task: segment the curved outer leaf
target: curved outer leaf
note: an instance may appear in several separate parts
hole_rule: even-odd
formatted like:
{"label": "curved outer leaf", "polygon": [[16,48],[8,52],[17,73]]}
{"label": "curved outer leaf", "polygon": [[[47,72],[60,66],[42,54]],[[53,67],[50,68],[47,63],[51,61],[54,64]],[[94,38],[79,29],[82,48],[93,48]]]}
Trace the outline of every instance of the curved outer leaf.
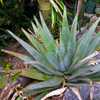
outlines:
{"label": "curved outer leaf", "polygon": [[7,50],[2,49],[2,52],[4,52],[14,56],[26,62],[34,61],[33,60],[33,58],[24,54],[19,53]]}
{"label": "curved outer leaf", "polygon": [[45,81],[38,83],[34,84],[36,83],[32,84],[31,84],[25,88],[23,90],[25,94],[30,95],[36,91],[36,90],[48,88],[56,87],[60,85],[62,81],[62,79],[60,78],[54,78],[52,79],[51,79],[47,81]]}

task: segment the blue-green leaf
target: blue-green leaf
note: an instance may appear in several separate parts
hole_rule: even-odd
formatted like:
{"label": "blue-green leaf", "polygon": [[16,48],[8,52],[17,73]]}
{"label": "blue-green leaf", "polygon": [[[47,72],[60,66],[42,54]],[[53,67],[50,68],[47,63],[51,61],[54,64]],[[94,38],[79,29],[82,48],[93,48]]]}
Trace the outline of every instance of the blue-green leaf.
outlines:
{"label": "blue-green leaf", "polygon": [[75,64],[80,60],[81,60],[88,55],[89,55],[89,53],[88,49],[93,39],[93,35],[98,24],[100,20],[100,18],[89,28],[90,29],[85,32],[87,33],[84,33],[84,34],[81,38],[78,44],[77,50],[75,54],[73,64]]}
{"label": "blue-green leaf", "polygon": [[28,94],[31,95],[32,95],[32,92],[33,94],[36,90],[48,88],[56,87],[60,85],[62,81],[62,79],[58,79],[54,78],[55,79],[50,79],[50,80],[37,83],[34,83],[29,85],[25,88],[23,89],[24,93],[28,95]]}

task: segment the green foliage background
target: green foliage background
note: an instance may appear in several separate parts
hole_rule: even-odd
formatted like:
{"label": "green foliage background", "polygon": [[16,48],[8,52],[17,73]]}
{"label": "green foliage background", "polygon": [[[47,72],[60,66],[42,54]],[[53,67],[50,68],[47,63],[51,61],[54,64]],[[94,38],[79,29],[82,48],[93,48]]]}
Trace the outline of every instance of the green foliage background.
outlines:
{"label": "green foliage background", "polygon": [[[23,35],[21,31],[20,32],[21,27],[28,28],[30,25],[30,21],[34,18],[29,18],[29,17],[25,15],[25,11],[24,7],[25,3],[24,5],[24,0],[0,0],[0,44],[1,42],[0,48],[4,47],[5,45],[6,47],[6,43],[10,41],[11,38],[10,37],[8,34],[6,34],[5,30],[7,29],[11,30],[17,34],[19,37],[20,35],[23,36]],[[33,13],[31,15],[35,13],[33,11]]]}

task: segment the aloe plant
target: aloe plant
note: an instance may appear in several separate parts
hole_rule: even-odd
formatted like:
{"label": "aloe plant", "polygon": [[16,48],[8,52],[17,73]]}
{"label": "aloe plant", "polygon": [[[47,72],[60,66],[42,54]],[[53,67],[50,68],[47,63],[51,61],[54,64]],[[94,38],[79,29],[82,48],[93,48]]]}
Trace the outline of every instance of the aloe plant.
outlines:
{"label": "aloe plant", "polygon": [[95,49],[99,46],[100,46],[100,34],[96,34],[95,38],[93,35],[98,24],[100,20],[100,18],[94,23],[93,24],[81,37],[81,38],[77,40],[76,38],[77,26],[77,22],[78,18],[76,15],[71,28],[68,24],[66,8],[64,6],[63,18],[61,27],[59,27],[60,32],[60,36],[59,40],[57,44],[47,26],[40,12],[41,25],[36,17],[34,17],[35,23],[31,22],[35,34],[31,34],[26,31],[23,28],[22,30],[30,42],[30,44],[18,37],[13,33],[11,31],[7,30],[7,32],[15,38],[26,50],[29,54],[30,55],[26,55],[18,53],[12,51],[4,50],[3,51],[7,53],[17,57],[22,60],[25,64],[29,64],[31,66],[26,70],[21,71],[21,75],[37,80],[37,82],[31,84],[24,88],[23,89],[24,94],[28,96],[38,93],[43,93],[43,95],[51,91],[59,88],[68,87],[63,89],[71,89],[75,93],[74,89],[71,87],[77,87],[77,85],[80,85],[85,83],[89,83],[92,81],[100,81],[100,64],[97,64],[93,65],[89,63],[92,57],[93,57],[99,53],[97,50],[95,53]]}

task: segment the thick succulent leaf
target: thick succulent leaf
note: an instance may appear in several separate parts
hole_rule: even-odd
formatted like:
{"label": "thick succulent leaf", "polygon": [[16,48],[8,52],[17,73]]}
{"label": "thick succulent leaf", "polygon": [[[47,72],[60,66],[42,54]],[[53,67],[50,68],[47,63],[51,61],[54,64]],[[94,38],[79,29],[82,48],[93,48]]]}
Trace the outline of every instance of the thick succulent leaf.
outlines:
{"label": "thick succulent leaf", "polygon": [[22,28],[22,30],[25,35],[34,47],[39,51],[41,49],[39,47],[39,43],[35,40],[33,35],[29,34],[27,31]]}
{"label": "thick succulent leaf", "polygon": [[83,65],[89,63],[87,62],[91,61],[91,59],[95,58],[99,53],[100,52],[96,51],[95,52],[89,55],[83,59],[81,60],[76,64],[75,64],[73,69],[72,70],[76,69]]}
{"label": "thick succulent leaf", "polygon": [[58,67],[61,72],[64,72],[65,71],[65,67],[63,59],[64,59],[60,53],[61,52],[58,52],[58,56],[59,66]]}
{"label": "thick succulent leaf", "polygon": [[[34,48],[24,41],[15,35],[14,35],[14,33],[12,33],[11,31],[8,31],[31,54],[32,57],[34,57],[36,61],[39,61],[40,65],[42,64],[43,66],[42,67],[39,67],[39,66],[34,66],[34,67],[37,67],[37,69],[44,72],[46,72],[45,68],[46,69],[49,70],[49,69],[52,70],[50,67],[52,67],[52,65],[50,63],[48,63],[48,60],[45,58],[45,54],[43,55],[40,54],[40,53],[35,49]],[[50,59],[50,58],[48,57]],[[52,58],[51,58],[52,59]],[[57,66],[57,65],[56,65]],[[48,72],[48,71],[47,72]]]}
{"label": "thick succulent leaf", "polygon": [[[47,67],[50,67],[48,66],[47,66],[40,64],[40,62],[32,60],[34,59],[26,55],[18,53],[11,51],[5,50],[1,50],[4,52],[14,56],[22,60],[22,62],[23,60],[25,64],[29,64],[33,66],[32,67],[37,69],[42,72],[46,74],[53,75],[61,75],[63,74],[59,72],[51,69]],[[34,68],[34,70],[35,70],[35,69]]]}
{"label": "thick succulent leaf", "polygon": [[[39,70],[46,74],[50,75],[63,76],[63,73],[59,71],[49,68],[48,67],[50,66],[46,66],[41,64],[30,64],[34,67],[37,68],[39,65]],[[47,68],[46,69],[46,67],[47,67]],[[43,69],[42,70],[42,68],[43,68]]]}
{"label": "thick succulent leaf", "polygon": [[92,40],[93,40],[93,33],[94,33],[98,23],[99,23],[100,19],[100,17],[89,29],[85,34],[84,32],[84,34],[81,38],[78,44],[76,53],[75,54],[73,64],[75,64],[80,60],[87,56],[89,54],[88,49],[90,45]]}
{"label": "thick succulent leaf", "polygon": [[59,60],[60,64],[60,70],[63,70],[61,71],[65,70],[64,61],[63,63],[65,52],[66,54],[67,47],[67,43],[68,43],[66,38],[68,37],[67,34],[70,34],[69,28],[68,24],[67,17],[66,9],[64,9],[63,19],[62,26],[60,34],[60,44],[58,50],[59,59],[60,61]]}
{"label": "thick succulent leaf", "polygon": [[66,53],[65,52],[67,49],[67,45],[69,40],[69,36],[70,38],[72,34],[71,33],[69,29],[68,20],[67,19],[67,15],[66,8],[64,8],[63,18],[61,31],[60,34],[60,50],[61,48],[62,52]]}
{"label": "thick succulent leaf", "polygon": [[[51,34],[40,12],[40,19],[41,19],[41,22],[45,35],[44,38],[46,38],[46,36],[49,36],[47,37],[48,38],[48,42],[49,44],[46,44],[48,50],[47,57],[48,59],[51,63],[54,62],[54,64],[55,66],[59,66],[59,63],[57,59],[56,48],[57,46],[56,46],[56,43],[53,37]],[[48,58],[50,57],[51,59]],[[52,48],[52,49],[51,49]],[[50,52],[51,52],[51,53]],[[49,53],[50,53],[50,54]],[[49,55],[50,55],[50,56]],[[58,69],[58,68],[57,68]]]}
{"label": "thick succulent leaf", "polygon": [[[55,79],[51,79],[47,81],[45,81],[38,83],[34,83],[29,85],[25,88],[23,90],[25,94],[29,95],[33,95],[32,94],[33,93],[37,90],[48,88],[56,87],[60,85],[62,81],[62,79],[58,79],[54,78]],[[30,94],[30,93],[31,93],[31,94]]]}
{"label": "thick succulent leaf", "polygon": [[79,77],[83,77],[86,78],[84,77],[89,78],[88,76],[92,75],[90,76],[93,77],[91,76],[97,73],[100,73],[100,64],[98,64],[94,66],[92,65],[86,65],[82,66],[79,68],[74,72],[73,73],[72,77],[71,78],[71,79]]}
{"label": "thick succulent leaf", "polygon": [[[17,73],[21,76],[27,77],[30,78],[41,81],[47,80],[51,78],[52,77],[48,75],[39,71],[36,69],[30,66],[30,68],[21,70],[19,69],[13,70],[9,70],[8,73],[11,73],[16,74]],[[4,80],[3,84],[5,81],[5,79],[6,78],[1,78],[4,79]],[[3,73],[2,75],[4,76]],[[5,72],[6,72],[6,71],[5,70]],[[1,80],[1,82],[2,82],[2,81]]]}
{"label": "thick succulent leaf", "polygon": [[89,53],[87,54],[91,54],[97,49],[95,48],[100,48],[100,35],[98,34],[95,39],[94,38],[89,46],[88,51]]}
{"label": "thick succulent leaf", "polygon": [[88,76],[91,80],[96,82],[100,82],[100,72],[93,74],[89,76]]}
{"label": "thick succulent leaf", "polygon": [[[44,65],[46,65],[49,67],[52,67],[52,65],[50,66],[50,64],[45,56],[45,53],[46,51],[43,45],[36,40],[34,36],[32,36],[29,34],[23,29],[22,29],[24,33],[31,42],[35,47],[41,54],[42,56],[43,54],[42,58],[43,57],[44,60],[45,58],[45,63],[48,63]],[[49,65],[47,65],[47,64],[48,64]]]}
{"label": "thick succulent leaf", "polygon": [[16,57],[26,62],[34,61],[33,60],[33,58],[24,54],[19,53],[7,50],[2,49],[2,51]]}
{"label": "thick succulent leaf", "polygon": [[[43,65],[42,67],[41,64],[40,65],[38,61],[34,61],[33,58],[30,57],[26,55],[18,53],[11,51],[5,50],[1,50],[4,52],[14,56],[22,60],[22,62],[23,60],[25,64],[26,63],[32,65],[33,68],[36,68],[40,70],[42,72],[43,72],[47,74],[53,74],[49,71],[52,69],[47,68],[49,69],[45,69]],[[56,73],[60,74],[61,73],[57,72]],[[32,64],[29,63],[32,62]],[[55,71],[52,72],[54,73]],[[38,65],[38,66],[37,67],[37,65]],[[34,69],[34,70],[35,70],[36,69]]]}
{"label": "thick succulent leaf", "polygon": [[59,62],[56,54],[48,52],[50,53],[47,54],[47,58],[50,64],[53,65],[55,70],[59,70],[59,66],[58,68],[59,64]]}
{"label": "thick succulent leaf", "polygon": [[75,34],[76,36],[77,30],[78,20],[78,16],[76,15],[73,21],[71,28],[71,32]]}
{"label": "thick succulent leaf", "polygon": [[[34,35],[30,35],[28,32],[23,29],[22,30],[23,32],[29,40],[34,47],[35,48],[40,52],[38,53],[42,53],[41,54],[43,53],[46,52],[46,48],[45,47],[38,39],[34,33]],[[44,55],[45,54],[43,54],[43,55]]]}
{"label": "thick succulent leaf", "polygon": [[13,33],[11,31],[7,30],[7,32],[15,38],[27,51],[29,54],[30,52],[31,57],[32,56],[37,60],[40,56],[39,52],[37,52],[34,48],[24,41],[18,37]]}
{"label": "thick succulent leaf", "polygon": [[[43,30],[40,24],[39,24],[39,22],[37,21],[38,24],[38,26],[40,29],[37,28],[36,25],[32,22],[32,25],[35,32],[36,34],[32,37],[32,44],[34,45],[35,43],[38,44],[35,46],[43,54],[45,52],[45,53],[47,52],[47,45],[46,44],[44,44],[44,41],[43,39],[39,33],[41,33],[42,32],[44,34]],[[48,42],[47,40],[46,42]],[[36,19],[37,20],[37,19]],[[40,29],[41,29],[41,30]],[[42,31],[41,30],[42,30]],[[45,54],[46,55],[46,54]]]}
{"label": "thick succulent leaf", "polygon": [[[42,26],[45,33],[44,33],[46,37],[47,35],[48,40],[52,43],[53,47],[57,47],[56,46],[56,44],[54,38],[48,28],[45,22],[41,13],[40,12],[40,17]],[[56,48],[54,48],[54,49],[55,49]]]}
{"label": "thick succulent leaf", "polygon": [[42,73],[35,69],[32,68],[30,69],[31,68],[24,70],[21,71],[20,75],[30,78],[42,81],[45,80],[47,80],[51,77],[46,74]]}
{"label": "thick succulent leaf", "polygon": [[[84,72],[82,71],[84,67],[87,67],[85,65],[84,66],[82,65],[82,66],[79,66],[79,68],[76,69],[72,69],[72,70],[71,69],[68,71],[68,73],[65,74],[70,74],[69,80],[73,80],[73,79],[76,79],[81,74]],[[81,68],[80,68],[81,67]]]}
{"label": "thick succulent leaf", "polygon": [[96,64],[98,65],[92,66],[91,71],[92,72],[88,74],[90,75],[100,72],[100,64]]}
{"label": "thick succulent leaf", "polygon": [[34,17],[36,23],[37,29],[34,28],[35,24],[33,26],[34,32],[36,29],[36,35],[37,33],[40,37],[44,45],[45,46],[46,46],[47,51],[50,52],[55,52],[56,44],[56,43],[53,38],[53,37],[50,32],[46,25],[44,20],[41,14],[40,12],[40,14],[41,21],[42,27],[40,24],[37,19],[37,18]]}
{"label": "thick succulent leaf", "polygon": [[[61,31],[60,34],[60,49],[59,56],[61,57],[62,61],[61,62],[65,60],[63,59],[66,59],[67,56],[67,59],[69,59],[69,62],[71,60],[73,56],[76,49],[76,37],[74,33],[70,31],[67,18],[66,8],[64,8],[63,20],[62,25]],[[65,68],[69,67],[66,65],[70,65],[66,63],[68,62],[65,63],[64,61],[63,64],[64,62],[66,66],[65,67]],[[65,54],[67,54],[66,57],[65,58]]]}
{"label": "thick succulent leaf", "polygon": [[[64,58],[64,63],[63,61],[65,68],[66,66],[66,69],[68,69],[72,61],[71,58],[72,60],[72,56],[69,52],[69,54],[66,54]],[[67,70],[66,70],[66,71],[67,71]]]}
{"label": "thick succulent leaf", "polygon": [[[41,17],[42,22],[41,20],[43,27],[42,29],[42,27],[39,23],[37,19],[35,17],[36,26],[33,22],[32,25],[34,30],[37,35],[39,35],[42,41],[42,46],[43,44],[46,50],[44,53],[45,56],[50,63],[51,64],[57,69],[59,68],[57,67],[59,63],[57,60],[56,48],[56,44],[54,40],[50,34],[49,30],[48,29],[43,21],[43,20]],[[44,27],[45,25],[45,29]]]}
{"label": "thick succulent leaf", "polygon": [[[35,62],[31,64],[33,67],[34,68],[38,69],[40,71],[45,73],[45,72],[49,74],[51,72],[47,71],[49,68],[47,70],[43,67],[45,66],[36,66],[35,65],[39,64],[40,65],[40,62],[32,60],[34,59],[26,55],[18,53],[11,51],[5,50],[1,50],[4,52],[14,56],[22,60],[26,63],[26,62]],[[29,63],[27,63],[27,64],[28,64]]]}

